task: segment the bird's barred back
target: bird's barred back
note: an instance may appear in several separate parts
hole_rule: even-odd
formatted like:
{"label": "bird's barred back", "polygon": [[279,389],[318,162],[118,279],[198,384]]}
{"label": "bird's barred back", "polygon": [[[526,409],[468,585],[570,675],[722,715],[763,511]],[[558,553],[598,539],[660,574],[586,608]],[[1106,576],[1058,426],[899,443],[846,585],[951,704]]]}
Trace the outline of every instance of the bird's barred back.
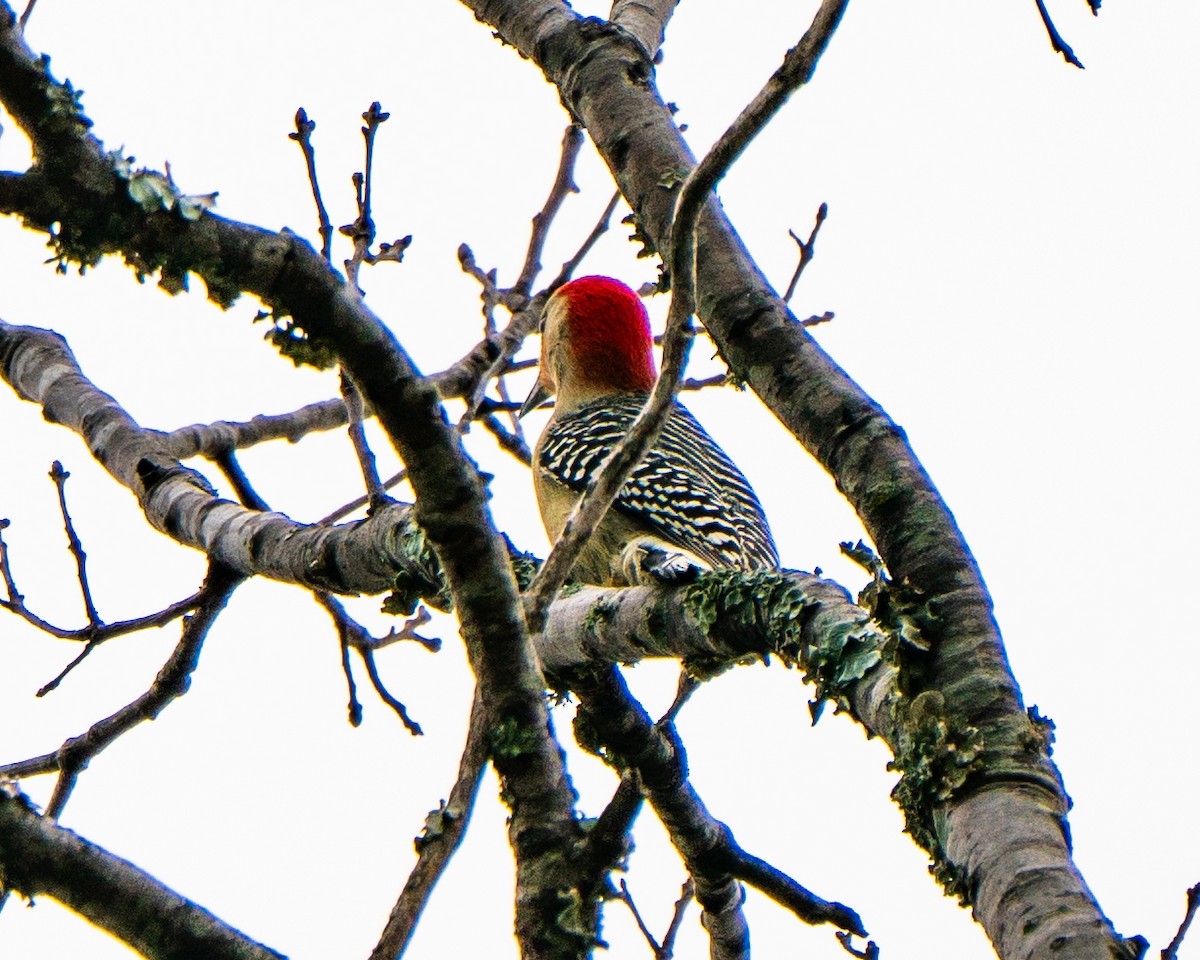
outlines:
{"label": "bird's barred back", "polygon": [[[777,551],[759,501],[744,476],[684,407],[675,402],[658,439],[642,462],[630,473],[613,506],[656,530],[666,539],[717,567],[750,569],[779,566]],[[633,423],[646,400],[641,395],[618,395],[585,404],[550,424],[541,445],[539,467],[569,488],[580,491]]]}

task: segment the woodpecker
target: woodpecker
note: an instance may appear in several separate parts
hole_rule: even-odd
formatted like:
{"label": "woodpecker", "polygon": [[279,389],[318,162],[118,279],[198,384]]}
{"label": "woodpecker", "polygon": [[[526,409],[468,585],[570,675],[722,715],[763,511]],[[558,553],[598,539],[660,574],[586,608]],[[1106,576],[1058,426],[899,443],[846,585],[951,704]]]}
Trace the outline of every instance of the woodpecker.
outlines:
{"label": "woodpecker", "polygon": [[[592,534],[571,574],[577,581],[603,585],[630,585],[644,581],[647,573],[658,579],[682,579],[701,569],[721,567],[747,570],[779,567],[778,553],[761,506],[745,477],[684,406],[676,401],[669,411],[661,435],[640,464],[629,475],[604,520]],[[654,386],[656,374],[649,320],[639,296],[623,283],[604,276],[587,276],[565,283],[548,301],[544,312],[539,377],[520,413],[525,414],[553,394],[556,398],[551,418],[536,445],[533,458],[536,494],[545,529],[554,541],[588,481],[632,425]]]}

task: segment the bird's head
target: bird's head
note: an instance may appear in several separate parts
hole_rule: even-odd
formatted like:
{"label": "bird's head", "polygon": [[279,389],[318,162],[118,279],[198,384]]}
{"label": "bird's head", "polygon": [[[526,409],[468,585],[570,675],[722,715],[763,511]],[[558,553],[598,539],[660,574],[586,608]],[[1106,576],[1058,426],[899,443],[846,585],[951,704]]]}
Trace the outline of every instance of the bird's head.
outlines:
{"label": "bird's head", "polygon": [[622,282],[603,276],[586,276],[566,283],[548,299],[543,316],[541,361],[538,381],[522,409],[522,415],[552,394],[558,394],[557,409],[570,410],[596,397],[618,393],[649,393],[656,379],[651,330],[646,310],[637,294]]}

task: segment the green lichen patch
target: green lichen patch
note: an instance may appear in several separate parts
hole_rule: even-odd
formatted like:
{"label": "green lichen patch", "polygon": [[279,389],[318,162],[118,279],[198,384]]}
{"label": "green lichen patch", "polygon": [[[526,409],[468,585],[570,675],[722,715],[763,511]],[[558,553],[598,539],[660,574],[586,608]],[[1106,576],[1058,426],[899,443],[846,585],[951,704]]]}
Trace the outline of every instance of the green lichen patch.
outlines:
{"label": "green lichen patch", "polygon": [[963,898],[967,892],[960,872],[948,862],[942,843],[936,812],[961,789],[972,775],[983,768],[984,741],[979,729],[946,712],[944,696],[935,691],[926,691],[913,698],[900,698],[893,706],[899,738],[895,748],[895,758],[888,767],[901,772],[901,778],[891,794],[905,815],[905,829],[921,847],[928,851],[932,859],[931,871],[951,894]]}
{"label": "green lichen patch", "polygon": [[414,523],[398,537],[398,547],[401,554],[401,566],[393,582],[393,590],[383,602],[382,611],[389,614],[407,617],[412,616],[419,602],[423,601],[435,609],[445,612],[452,610],[453,601],[439,563],[421,528]]}
{"label": "green lichen patch", "polygon": [[491,756],[499,758],[515,758],[535,752],[539,743],[539,737],[537,731],[522,725],[514,717],[505,717],[490,731]]}
{"label": "green lichen patch", "polygon": [[768,639],[768,649],[788,664],[800,665],[805,671],[805,680],[816,685],[817,697],[813,705],[814,720],[823,701],[832,701],[838,709],[848,709],[850,687],[889,655],[890,641],[872,622],[869,614],[846,603],[832,616],[822,600],[809,593],[797,577],[775,571],[744,572],[729,570],[703,572],[685,593],[684,606],[706,632],[719,623],[724,633],[761,631]]}

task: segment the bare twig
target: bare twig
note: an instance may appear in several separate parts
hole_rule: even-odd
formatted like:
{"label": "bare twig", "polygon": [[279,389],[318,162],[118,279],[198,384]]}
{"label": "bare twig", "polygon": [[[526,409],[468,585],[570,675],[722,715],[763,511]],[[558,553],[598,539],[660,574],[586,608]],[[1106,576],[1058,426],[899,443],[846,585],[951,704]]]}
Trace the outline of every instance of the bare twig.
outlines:
{"label": "bare twig", "polygon": [[[1084,70],[1084,66],[1059,33],[1050,16],[1043,0],[1036,0],[1038,10],[1054,51],[1061,54],[1066,62]],[[1094,14],[1098,12],[1099,0],[1090,0]]]}
{"label": "bare twig", "polygon": [[415,839],[418,858],[392,911],[379,941],[370,956],[370,960],[394,960],[404,952],[433,889],[465,835],[488,755],[488,712],[477,692],[472,705],[466,742],[461,756],[457,777],[447,800],[428,815],[422,835]]}
{"label": "bare twig", "polygon": [[[18,616],[35,628],[59,639],[85,641],[85,647],[56,676],[37,691],[36,696],[41,697],[55,690],[70,672],[86,659],[99,644],[115,637],[153,627],[161,627],[182,616],[197,606],[202,598],[199,592],[156,613],[111,624],[105,624],[97,618],[84,627],[73,629],[61,628],[39,617],[25,606],[23,596],[16,587],[7,545],[1,532],[9,525],[8,519],[0,519],[0,572],[6,588],[7,599],[0,600],[0,607]],[[69,540],[75,540],[60,486],[60,502],[68,527]],[[81,547],[75,556],[81,572],[84,554]],[[86,591],[86,576],[81,582],[85,587],[85,607],[91,597]]]}
{"label": "bare twig", "polygon": [[662,947],[665,956],[669,958],[673,955],[674,944],[683,920],[684,915],[687,907],[694,898],[695,892],[694,882],[690,876],[684,882],[682,886],[680,896],[675,902],[672,919],[662,943]]}
{"label": "bare twig", "polygon": [[372,637],[367,630],[351,617],[337,598],[325,592],[314,591],[314,597],[327,611],[335,623],[342,652],[342,663],[350,691],[349,716],[352,725],[357,726],[361,722],[362,710],[358,702],[350,669],[348,651],[352,648],[360,655],[376,693],[396,714],[411,735],[420,736],[423,732],[419,724],[411,719],[404,704],[389,693],[379,676],[374,657],[375,650],[399,639],[412,638],[418,639],[426,649],[436,650],[438,645],[412,634],[402,635],[393,631],[384,638],[378,640]]}
{"label": "bare twig", "polygon": [[156,718],[167,705],[187,691],[205,637],[234,590],[244,578],[216,565],[210,565],[195,614],[186,620],[179,642],[147,691],[112,715],[94,724],[82,735],[68,740],[54,753],[0,766],[0,777],[16,778],[58,772],[59,776],[46,811],[47,817],[58,818],[80,774],[90,761],[113,742],[141,722]]}
{"label": "bare twig", "polygon": [[807,240],[803,240],[793,231],[789,229],[788,233],[799,247],[799,260],[792,277],[782,298],[785,303],[789,302],[794,293],[803,272],[807,265],[813,258],[815,254],[815,242],[820,229],[828,214],[828,208],[827,203],[821,202],[816,215],[814,225]]}
{"label": "bare twig", "polygon": [[24,10],[18,20],[17,27],[18,33],[23,35],[29,20],[38,0],[29,0]]}
{"label": "bare twig", "polygon": [[370,248],[376,236],[375,226],[371,216],[371,193],[373,182],[373,154],[375,135],[380,125],[389,119],[390,114],[382,110],[380,103],[376,100],[362,115],[365,125],[361,128],[364,139],[365,154],[364,171],[352,174],[352,182],[355,188],[358,215],[353,223],[340,227],[339,232],[351,239],[354,249],[352,257],[344,262],[349,283],[361,292],[358,281],[360,268],[363,263],[373,264],[383,261],[401,262],[405,251],[412,242],[412,235],[398,239],[392,243],[381,243],[379,253],[372,254]]}
{"label": "bare twig", "polygon": [[100,624],[100,618],[93,601],[87,577],[86,566],[86,554],[76,533],[67,507],[65,495],[65,481],[70,475],[62,466],[61,462],[55,460],[52,465],[49,475],[56,485],[58,499],[70,550],[76,562],[78,581],[89,626],[94,628]]}
{"label": "bare twig", "polygon": [[507,452],[528,467],[532,461],[532,452],[521,434],[508,431],[495,416],[489,415],[479,419],[485,428],[493,435],[501,449]]}
{"label": "bare twig", "polygon": [[880,950],[874,941],[869,941],[861,951],[853,946],[854,934],[839,931],[835,933],[835,937],[846,952],[863,960],[878,960]]}
{"label": "bare twig", "polygon": [[1178,951],[1200,906],[1200,882],[1188,889],[1186,896],[1186,909],[1185,916],[1176,934],[1167,948],[1163,949],[1160,954],[1161,960],[1177,960]]}
{"label": "bare twig", "polygon": [[617,191],[613,195],[598,219],[592,230],[573,256],[563,263],[559,273],[546,289],[550,293],[570,279],[574,272],[599,239],[609,228],[612,215],[622,195]]}
{"label": "bare twig", "polygon": [[686,669],[681,669],[677,685],[677,691],[672,703],[659,722],[664,723],[674,723],[682,709],[701,685],[700,681],[691,675]]}
{"label": "bare twig", "polygon": [[[346,503],[318,521],[317,526],[328,526],[369,504],[370,498],[366,495],[361,495]],[[407,479],[408,473],[406,469],[402,469],[381,482],[381,486],[384,491],[390,490]]]}
{"label": "bare twig", "polygon": [[305,157],[307,172],[319,218],[319,232],[322,241],[321,254],[324,259],[331,262],[331,246],[333,229],[320,193],[315,164],[315,149],[310,138],[317,124],[309,118],[302,106],[297,111],[295,118],[296,131],[287,135],[299,144]]}
{"label": "bare twig", "polygon": [[[573,180],[574,168],[583,139],[582,128],[572,123],[564,130],[558,167],[547,198],[541,210],[533,217],[529,243],[520,275],[512,287],[502,290],[496,287],[496,271],[484,273],[477,265],[470,249],[465,243],[459,247],[459,257],[462,267],[482,284],[486,341],[497,345],[498,351],[486,372],[479,378],[467,400],[467,408],[457,425],[460,432],[465,432],[478,415],[492,379],[498,379],[502,400],[508,399],[502,379],[515,354],[540,318],[542,305],[547,297],[562,282],[558,280],[535,297],[531,297],[532,286],[542,267],[540,260],[550,228],[568,193],[579,191]],[[492,311],[496,303],[502,303],[513,315],[503,335],[497,336]],[[515,414],[512,418],[516,435],[526,446]]]}
{"label": "bare twig", "polygon": [[524,297],[529,297],[534,282],[542,267],[540,259],[551,225],[567,195],[580,192],[573,178],[574,165],[583,142],[582,128],[576,124],[570,124],[564,131],[559,165],[549,194],[541,210],[533,218],[530,239],[521,273],[512,287],[512,291]]}
{"label": "bare twig", "polygon": [[343,401],[348,412],[349,422],[349,433],[364,480],[367,492],[369,511],[373,511],[388,500],[385,488],[380,480],[373,453],[367,443],[363,426],[363,403],[361,393],[347,372],[343,370],[340,379]]}
{"label": "bare twig", "polygon": [[[80,641],[89,640],[96,644],[115,637],[153,627],[164,626],[196,607],[201,597],[200,593],[196,593],[158,612],[126,621],[72,629],[57,627],[33,613],[25,606],[23,595],[18,591],[11,569],[11,561],[6,543],[0,533],[0,574],[3,578],[8,596],[6,600],[0,600],[0,607],[8,610],[43,632],[60,639]],[[9,520],[0,520],[0,531],[9,525]]]}
{"label": "bare twig", "polygon": [[689,877],[682,885],[681,894],[674,906],[672,919],[661,943],[657,941],[644,921],[633,899],[625,879],[620,880],[620,892],[617,898],[626,904],[633,915],[636,923],[651,949],[656,960],[670,960],[673,956],[674,943],[688,904],[694,897],[694,883]]}

